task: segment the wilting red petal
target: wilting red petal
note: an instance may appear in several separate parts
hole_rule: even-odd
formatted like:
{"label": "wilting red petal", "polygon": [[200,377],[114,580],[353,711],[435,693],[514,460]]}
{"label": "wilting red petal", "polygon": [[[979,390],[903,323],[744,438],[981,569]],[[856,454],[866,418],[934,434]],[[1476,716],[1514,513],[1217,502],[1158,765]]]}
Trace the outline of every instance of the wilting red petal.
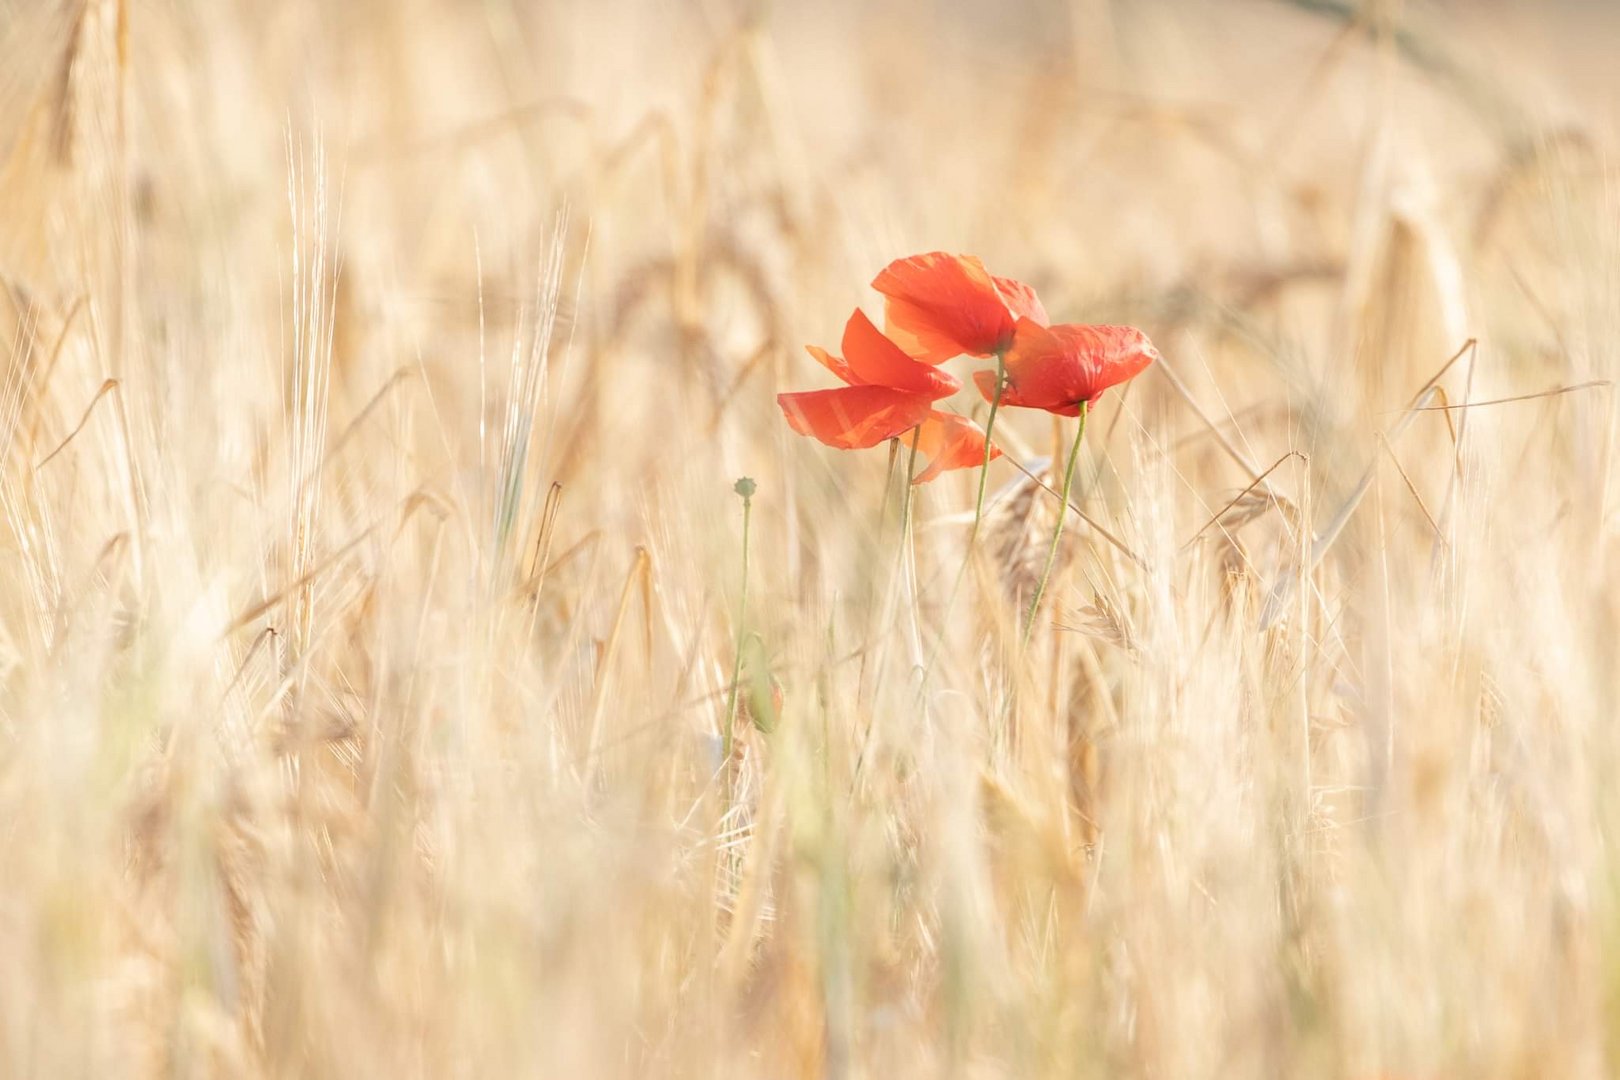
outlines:
{"label": "wilting red petal", "polygon": [[874,446],[919,424],[931,411],[928,399],[920,395],[883,387],[853,386],[825,390],[779,394],[777,400],[791,428],[799,434],[811,436],[830,446],[842,449],[856,449]]}
{"label": "wilting red petal", "polygon": [[1024,283],[1010,278],[996,277],[993,280],[997,289],[1015,318],[1028,318],[1042,325],[1047,325],[1050,321],[1046,311],[1033,288]]}
{"label": "wilting red petal", "polygon": [[987,356],[1006,346],[1011,339],[1015,319],[994,281],[977,258],[934,252],[893,261],[873,280],[873,287],[886,297],[886,332],[906,353],[926,363],[937,364],[961,354]]}
{"label": "wilting red petal", "polygon": [[[1077,415],[1079,404],[1093,402],[1106,390],[1140,373],[1159,355],[1145,335],[1134,327],[1072,324],[1043,327],[1028,318],[1020,318],[1005,363],[1009,387],[1002,395],[1002,405],[1039,408],[1065,415]],[[993,394],[995,384],[991,375],[988,392]],[[985,392],[987,383],[979,382],[981,392]]]}
{"label": "wilting red petal", "polygon": [[857,309],[847,322],[842,342],[845,363],[854,377],[851,381],[857,384],[880,386],[922,394],[932,399],[947,397],[961,388],[961,382],[954,375],[914,359],[880,331],[863,312]]}
{"label": "wilting red petal", "polygon": [[[944,471],[981,465],[985,459],[985,437],[983,431],[975,424],[963,416],[937,411],[930,412],[918,428],[917,449],[929,458],[929,466],[913,480],[917,483],[930,481]],[[1001,451],[992,445],[990,455],[991,459],[1001,456]]]}

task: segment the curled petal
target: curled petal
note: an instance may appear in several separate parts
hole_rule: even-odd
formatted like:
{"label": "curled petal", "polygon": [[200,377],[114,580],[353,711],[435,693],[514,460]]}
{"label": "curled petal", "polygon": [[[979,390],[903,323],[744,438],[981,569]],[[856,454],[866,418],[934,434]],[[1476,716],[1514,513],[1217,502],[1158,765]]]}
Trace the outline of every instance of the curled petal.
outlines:
{"label": "curled petal", "polygon": [[[914,483],[928,482],[944,471],[981,465],[985,460],[985,438],[983,430],[965,417],[935,410],[929,413],[919,426],[917,440],[917,449],[930,459],[927,468],[915,478]],[[1001,457],[1001,451],[992,445],[990,451],[990,458]]]}
{"label": "curled petal", "polygon": [[815,438],[827,445],[842,449],[856,449],[874,446],[919,424],[930,412],[929,400],[923,396],[883,387],[853,386],[826,390],[779,394],[777,400],[790,427],[797,433]]}
{"label": "curled petal", "polygon": [[858,308],[847,322],[842,342],[844,361],[854,378],[846,380],[859,385],[883,386],[925,395],[932,400],[948,396],[960,389],[961,383],[954,375],[912,358],[874,325]]}
{"label": "curled petal", "polygon": [[1014,318],[1027,318],[1042,325],[1047,325],[1050,321],[1046,311],[1033,288],[1024,283],[1010,278],[996,277],[992,280]]}
{"label": "curled petal", "polygon": [[1011,340],[1014,318],[994,281],[977,258],[934,252],[894,261],[875,277],[872,286],[886,297],[886,328],[889,336],[907,353],[928,364],[937,364],[961,354],[987,356],[1006,346]]}
{"label": "curled petal", "polygon": [[1010,390],[1003,395],[1002,404],[1043,409],[1065,415],[1076,415],[1079,404],[1094,402],[1106,389],[1132,378],[1159,356],[1145,335],[1134,327],[1098,325],[1068,324],[1044,327],[1030,319],[1020,318],[1005,363]]}

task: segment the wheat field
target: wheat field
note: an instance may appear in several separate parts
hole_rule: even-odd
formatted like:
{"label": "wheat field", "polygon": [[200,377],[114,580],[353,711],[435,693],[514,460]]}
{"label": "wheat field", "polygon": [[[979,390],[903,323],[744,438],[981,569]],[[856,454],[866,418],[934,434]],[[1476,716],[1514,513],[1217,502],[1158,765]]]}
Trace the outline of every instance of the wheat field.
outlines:
{"label": "wheat field", "polygon": [[[8,0],[0,14],[0,944],[0,1077],[1599,1078],[1620,1066],[1620,601],[1615,494],[1620,248],[1614,145],[1620,15],[1604,5],[1497,0],[901,0],[889,4],[478,0]],[[932,249],[970,253],[1036,287],[1055,316],[1143,327],[1164,357],[1092,414],[1050,592],[1024,644],[1021,624],[1058,516],[1052,464],[1073,429],[1029,409],[998,417],[982,533],[973,537],[976,469],[908,487],[903,446],[840,453],[789,431],[775,394],[824,384],[802,346],[829,344],[889,259]],[[986,419],[971,387],[951,407]]]}

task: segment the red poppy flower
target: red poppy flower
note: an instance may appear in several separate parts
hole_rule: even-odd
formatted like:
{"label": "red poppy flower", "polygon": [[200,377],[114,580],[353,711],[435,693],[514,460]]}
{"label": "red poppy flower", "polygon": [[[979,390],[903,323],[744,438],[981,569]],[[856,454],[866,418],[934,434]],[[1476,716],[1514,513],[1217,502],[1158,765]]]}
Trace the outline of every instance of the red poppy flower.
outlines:
{"label": "red poppy flower", "polygon": [[904,351],[926,363],[937,364],[959,355],[988,356],[1007,348],[1012,343],[1016,318],[1028,318],[1043,326],[1049,319],[1033,289],[1016,280],[991,276],[978,258],[934,252],[893,261],[873,280],[873,287],[886,297],[886,332]]}
{"label": "red poppy flower", "polygon": [[930,466],[918,480],[931,479],[941,471],[983,461],[984,439],[978,428],[962,418],[932,410],[932,403],[957,391],[962,384],[955,376],[908,356],[857,309],[846,324],[841,358],[815,346],[807,347],[810,354],[848,385],[834,389],[778,394],[778,402],[792,430],[840,449],[868,448],[918,427],[917,449],[930,458]]}
{"label": "red poppy flower", "polygon": [[[1026,318],[1019,318],[1005,361],[1007,384],[1001,395],[1002,406],[1036,408],[1067,416],[1077,416],[1081,405],[1093,404],[1104,391],[1137,375],[1160,355],[1143,332],[1130,326],[1063,324],[1048,327]],[[993,372],[978,372],[974,380],[985,400],[995,400],[996,380]]]}

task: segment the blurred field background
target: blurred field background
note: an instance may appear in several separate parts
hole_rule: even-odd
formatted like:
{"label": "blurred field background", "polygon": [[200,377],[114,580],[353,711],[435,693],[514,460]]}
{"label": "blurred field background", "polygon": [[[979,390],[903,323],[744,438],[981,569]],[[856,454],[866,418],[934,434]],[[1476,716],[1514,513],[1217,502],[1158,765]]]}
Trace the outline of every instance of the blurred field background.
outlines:
{"label": "blurred field background", "polygon": [[[1620,249],[1613,156],[1620,15],[1610,4],[1297,0],[1022,0],[1006,3],[523,3],[518,0],[15,0],[0,7],[0,548],[0,1075],[11,1077],[1605,1077],[1620,1071],[1620,616],[1614,474]],[[1017,633],[1056,508],[1009,460],[993,465],[987,526],[956,604],[976,477],[956,472],[904,499],[885,450],[841,454],[788,432],[773,395],[827,384],[800,346],[830,344],[887,260],[930,249],[970,252],[1037,287],[1056,319],[1140,324],[1166,356],[1092,417],[1077,500],[1112,539],[1075,519],[1028,656]],[[1071,429],[1008,410],[995,433],[1035,473]],[[738,476],[755,478],[745,615]],[[739,639],[742,677],[731,758],[721,755]]]}

